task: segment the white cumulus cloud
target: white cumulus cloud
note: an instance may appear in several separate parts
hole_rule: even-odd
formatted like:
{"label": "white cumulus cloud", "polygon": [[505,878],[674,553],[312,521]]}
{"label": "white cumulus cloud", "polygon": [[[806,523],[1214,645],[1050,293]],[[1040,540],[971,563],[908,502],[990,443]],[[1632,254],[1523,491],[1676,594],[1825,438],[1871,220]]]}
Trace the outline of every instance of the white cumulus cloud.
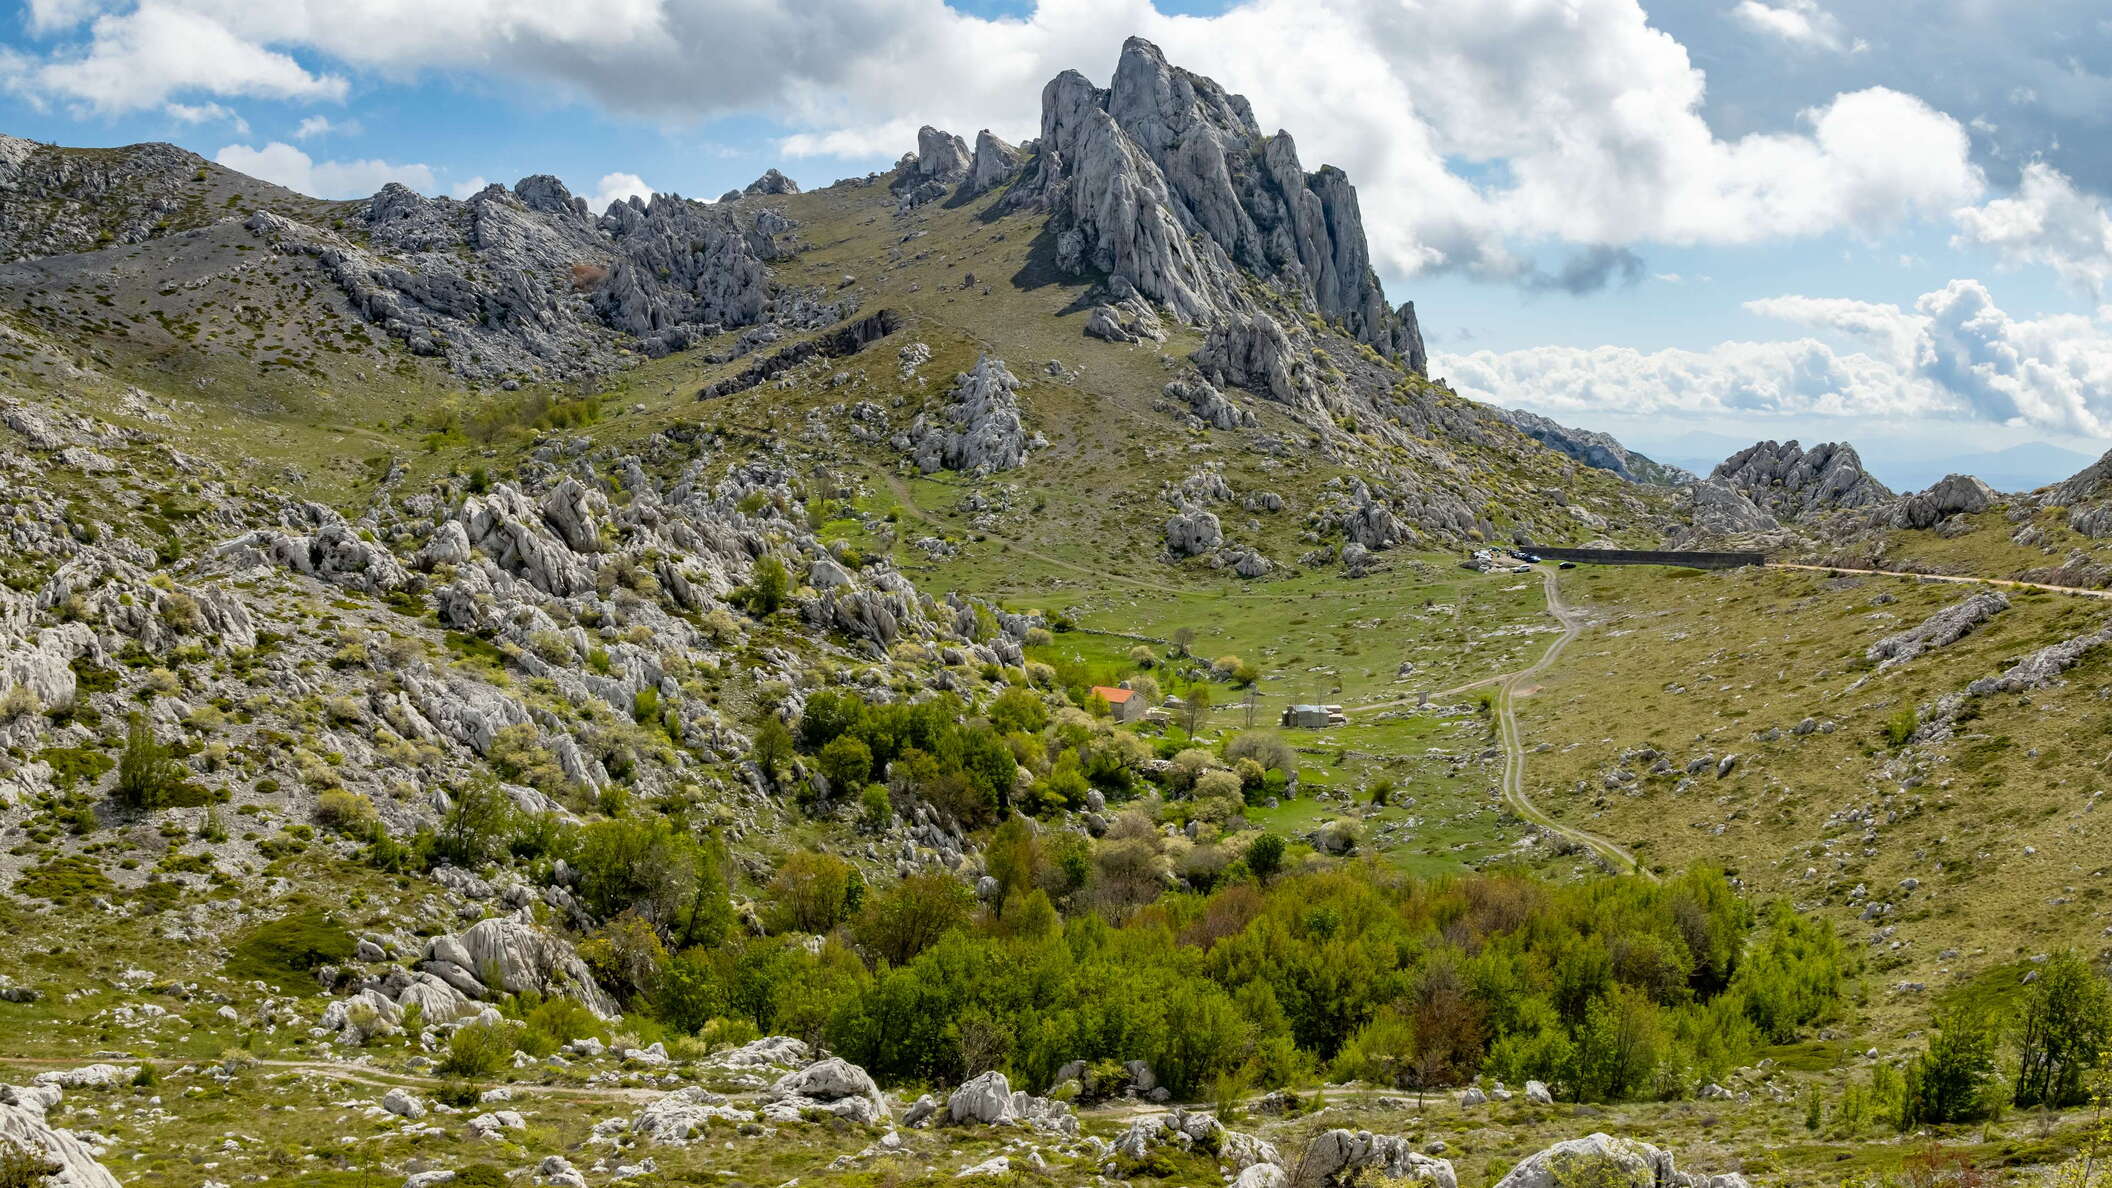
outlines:
{"label": "white cumulus cloud", "polygon": [[1552,413],[1579,412],[1944,417],[2095,437],[2112,436],[2112,307],[2093,317],[2066,315],[2017,320],[1997,307],[1989,290],[1977,280],[1956,280],[1919,298],[1912,308],[1843,299],[1787,296],[1748,302],[1749,311],[1802,325],[1816,334],[1785,340],[1725,342],[1705,351],[1553,347],[1436,355],[1431,367],[1467,396],[1507,406],[1524,406]]}
{"label": "white cumulus cloud", "polygon": [[[212,15],[209,4],[190,5],[178,0],[146,0],[128,12],[97,15],[86,47],[63,47],[39,59],[15,58],[5,80],[10,88],[30,102],[40,104],[54,98],[108,115],[157,106],[176,95],[194,94],[304,100],[343,100],[348,86],[343,76],[313,73],[288,54],[270,48]],[[53,23],[85,16],[91,4],[57,6]]]}
{"label": "white cumulus cloud", "polygon": [[223,147],[214,157],[218,164],[313,197],[340,199],[370,196],[389,182],[398,182],[426,194],[437,190],[434,170],[421,163],[399,164],[376,159],[344,161],[317,161],[298,148],[275,140],[260,148],[234,144]]}
{"label": "white cumulus cloud", "polygon": [[1867,47],[1860,42],[1849,38],[1840,20],[1813,0],[1741,0],[1731,11],[1731,17],[1749,29],[1804,48],[1857,52]]}
{"label": "white cumulus cloud", "polygon": [[2101,295],[2112,278],[2112,216],[2100,200],[2079,190],[2066,175],[2042,161],[2025,165],[2015,194],[1956,211],[1960,229],[1953,246],[1973,245],[1994,249],[2005,264],[2015,267],[2038,263],[2054,269],[2062,278],[2094,295]]}

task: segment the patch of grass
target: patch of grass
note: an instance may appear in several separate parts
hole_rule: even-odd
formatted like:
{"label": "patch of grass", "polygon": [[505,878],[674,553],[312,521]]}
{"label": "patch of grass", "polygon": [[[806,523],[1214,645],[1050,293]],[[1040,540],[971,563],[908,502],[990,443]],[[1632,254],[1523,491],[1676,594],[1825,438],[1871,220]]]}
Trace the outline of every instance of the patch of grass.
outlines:
{"label": "patch of grass", "polygon": [[354,937],[321,909],[310,908],[252,928],[235,945],[223,971],[230,978],[262,981],[284,992],[294,993],[313,989],[313,972],[322,965],[349,961],[357,945]]}
{"label": "patch of grass", "polygon": [[114,893],[115,886],[95,860],[79,855],[54,855],[24,872],[15,882],[14,893],[23,897],[64,902],[91,895],[106,895]]}

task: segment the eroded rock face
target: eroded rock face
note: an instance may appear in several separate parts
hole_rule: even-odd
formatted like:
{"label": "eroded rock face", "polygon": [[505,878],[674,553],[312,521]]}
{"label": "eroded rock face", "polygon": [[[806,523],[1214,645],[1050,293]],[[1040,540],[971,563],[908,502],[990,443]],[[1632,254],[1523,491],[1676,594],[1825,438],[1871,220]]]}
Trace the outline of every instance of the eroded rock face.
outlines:
{"label": "eroded rock face", "polygon": [[1252,412],[1237,405],[1200,374],[1188,374],[1169,382],[1162,390],[1164,395],[1185,405],[1193,416],[1204,424],[1223,430],[1251,427],[1258,423]]}
{"label": "eroded rock face", "polygon": [[2043,497],[2043,505],[2051,507],[2070,507],[2096,498],[2105,493],[2108,482],[2112,482],[2112,451],[2108,451],[2089,466],[2051,488]]}
{"label": "eroded rock face", "polygon": [[524,916],[488,918],[453,936],[436,937],[428,946],[422,969],[474,998],[529,991],[550,995],[569,995],[602,1017],[613,1017],[619,1010],[568,943],[542,930]]}
{"label": "eroded rock face", "polygon": [[24,1090],[0,1085],[0,1143],[11,1144],[34,1155],[40,1155],[59,1170],[42,1182],[52,1188],[121,1188],[120,1183],[70,1130],[52,1127],[46,1122],[45,1113],[62,1098],[58,1089]]}
{"label": "eroded rock face", "polygon": [[172,221],[185,221],[186,207],[196,202],[195,172],[209,167],[203,158],[167,143],[138,144],[115,150],[84,151],[63,149],[11,136],[0,136],[0,262],[93,250],[106,245],[139,243],[168,233]]}
{"label": "eroded rock face", "polygon": [[998,138],[986,128],[977,133],[973,156],[962,189],[963,193],[970,196],[987,192],[1010,181],[1019,174],[1024,158],[1020,149]]}
{"label": "eroded rock face", "polygon": [[1226,1128],[1213,1114],[1176,1109],[1164,1114],[1148,1115],[1135,1119],[1113,1142],[1115,1153],[1131,1161],[1142,1161],[1159,1149],[1169,1147],[1183,1151],[1199,1149],[1210,1153],[1236,1173],[1254,1166],[1268,1166],[1280,1170],[1283,1161],[1275,1145],[1254,1136]]}
{"label": "eroded rock face", "polygon": [[2026,656],[1999,675],[1974,681],[1968,687],[1968,692],[1977,695],[1999,692],[2016,692],[2042,688],[2052,684],[2085,654],[2112,641],[2112,624],[2100,630],[2049,645]]}
{"label": "eroded rock face", "polygon": [[1924,529],[1933,527],[1950,516],[1983,512],[1996,501],[1997,495],[1987,484],[1972,476],[1951,474],[1919,493],[1905,497],[1894,515],[1894,525],[1904,528]]}
{"label": "eroded rock face", "polygon": [[993,1125],[1013,1120],[1017,1116],[1012,1107],[1012,1092],[1007,1077],[992,1070],[974,1078],[958,1087],[948,1096],[946,1110],[948,1120],[956,1124],[972,1122]]}
{"label": "eroded rock face", "polygon": [[1730,535],[1777,530],[1780,526],[1779,522],[1756,504],[1744,491],[1724,480],[1713,478],[1689,487],[1689,513],[1696,530],[1707,535]]}
{"label": "eroded rock face", "polygon": [[1131,343],[1146,341],[1164,342],[1165,332],[1157,316],[1147,304],[1134,295],[1122,301],[1098,305],[1088,313],[1083,332],[1088,336],[1114,342]]}
{"label": "eroded rock face", "polygon": [[[664,354],[728,327],[752,326],[772,311],[764,262],[787,254],[792,224],[775,210],[732,211],[665,194],[617,203],[597,219],[553,176],[524,178],[513,191],[495,184],[468,199],[426,198],[397,184],[386,187],[360,208],[363,240],[260,209],[245,226],[278,251],[312,257],[360,315],[419,354],[443,357],[458,374],[486,379],[542,371],[565,374],[614,366],[613,336],[629,335],[646,355]],[[832,308],[804,319],[818,325],[835,318]]]}
{"label": "eroded rock face", "polygon": [[740,192],[745,196],[772,195],[793,195],[801,192],[797,183],[772,166]]}
{"label": "eroded rock face", "polygon": [[940,425],[920,414],[901,442],[926,474],[942,469],[988,474],[1022,466],[1032,442],[1025,431],[1015,393],[1020,383],[999,358],[982,356],[973,371],[958,374]]}
{"label": "eroded rock face", "polygon": [[1214,323],[1202,349],[1192,357],[1200,372],[1218,384],[1240,387],[1286,405],[1309,408],[1317,406],[1308,359],[1299,356],[1282,326],[1266,314],[1239,313]]}
{"label": "eroded rock face", "polygon": [[765,1112],[772,1116],[788,1115],[795,1120],[807,1109],[819,1109],[862,1124],[873,1124],[885,1121],[890,1117],[886,1100],[866,1070],[837,1057],[833,1057],[807,1066],[780,1079],[771,1090],[772,1102]]}
{"label": "eroded rock face", "polygon": [[898,209],[905,210],[944,197],[970,177],[972,160],[967,146],[959,136],[927,125],[919,129],[917,151],[898,162],[897,175],[891,186],[898,196]]}
{"label": "eroded rock face", "polygon": [[1795,441],[1780,443],[1766,440],[1736,454],[1713,469],[1710,479],[1720,480],[1745,493],[1757,505],[1786,520],[1839,509],[1869,507],[1893,499],[1892,492],[1864,470],[1857,452],[1847,443],[1821,443],[1806,451]]}
{"label": "eroded rock face", "polygon": [[1903,664],[1931,650],[1949,646],[1995,615],[2007,610],[2011,603],[1998,591],[1982,591],[1944,608],[1914,627],[1882,638],[1867,649],[1865,658],[1879,662],[1880,670]]}
{"label": "eroded rock face", "polygon": [[959,1086],[947,1099],[944,1120],[955,1125],[970,1124],[996,1125],[1015,1123],[1072,1136],[1078,1133],[1077,1117],[1062,1103],[1031,1095],[1023,1090],[1013,1090],[1002,1073],[990,1070]]}
{"label": "eroded rock face", "polygon": [[1200,506],[1187,505],[1168,519],[1165,529],[1166,550],[1176,558],[1192,557],[1214,550],[1223,543],[1224,538],[1219,518],[1212,512]]}
{"label": "eroded rock face", "polygon": [[1671,486],[1694,481],[1694,476],[1681,468],[1660,463],[1630,450],[1609,434],[1564,426],[1549,418],[1522,410],[1498,410],[1494,414],[1535,440],[1588,466],[1608,471],[1632,483]]}
{"label": "eroded rock face", "polygon": [[1336,1128],[1318,1135],[1306,1149],[1291,1182],[1301,1188],[1340,1188],[1369,1179],[1429,1184],[1432,1188],[1457,1188],[1456,1174],[1449,1161],[1416,1152],[1404,1138]]}
{"label": "eroded rock face", "polygon": [[1249,309],[1239,270],[1285,280],[1310,297],[1319,313],[1346,326],[1354,338],[1423,370],[1422,347],[1412,305],[1390,309],[1372,268],[1354,187],[1331,165],[1307,174],[1287,132],[1264,137],[1247,102],[1209,79],[1170,66],[1152,43],[1134,37],[1125,42],[1110,88],[1103,90],[1069,70],[1045,86],[1038,153],[1007,204],[1048,209],[1060,267],[1068,272],[1122,278],[1185,321],[1204,324]]}

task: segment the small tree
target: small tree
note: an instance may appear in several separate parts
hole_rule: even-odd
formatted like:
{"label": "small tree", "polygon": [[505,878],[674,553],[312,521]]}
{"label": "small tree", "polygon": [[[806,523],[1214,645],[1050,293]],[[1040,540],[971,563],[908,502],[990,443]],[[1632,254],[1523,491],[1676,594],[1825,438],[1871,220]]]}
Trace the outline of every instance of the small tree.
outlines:
{"label": "small tree", "polygon": [[152,809],[166,802],[181,783],[181,769],[169,748],[159,742],[141,714],[135,711],[129,716],[126,746],[120,758],[117,791],[121,801],[134,808]]}
{"label": "small tree", "polygon": [[1962,1007],[1940,1016],[1926,1052],[1912,1061],[1906,1069],[1900,1124],[1902,1131],[1922,1123],[1953,1123],[1987,1119],[1998,1111],[2000,1102],[1995,1054],[1997,1038],[1995,1025],[1984,1012]]}
{"label": "small tree", "polygon": [[766,716],[757,730],[752,753],[754,759],[766,778],[774,782],[780,770],[789,765],[795,751],[789,729],[773,714]]}
{"label": "small tree", "polygon": [[774,930],[825,933],[840,923],[851,906],[853,868],[835,856],[803,850],[787,858],[768,889],[770,908],[767,916]]}
{"label": "small tree", "polygon": [[1277,834],[1264,832],[1247,845],[1245,857],[1248,868],[1257,878],[1265,882],[1281,870],[1286,847],[1284,839]]}
{"label": "small tree", "polygon": [[897,967],[907,963],[953,929],[965,925],[973,909],[974,896],[958,879],[943,873],[923,873],[908,876],[883,892],[873,895],[852,925],[851,934],[868,952],[870,961],[884,960]]}
{"label": "small tree", "polygon": [[1173,630],[1170,637],[1177,655],[1184,657],[1189,656],[1191,646],[1197,634],[1193,627],[1183,626]]}
{"label": "small tree", "polygon": [[766,556],[756,563],[753,580],[749,588],[748,608],[752,614],[759,618],[772,614],[782,607],[791,590],[791,580],[789,572],[783,563],[774,556]]}
{"label": "small tree", "polygon": [[2081,956],[2072,951],[2062,951],[2047,961],[2028,991],[2017,1022],[2018,1071],[2013,1100],[2019,1108],[2040,1105],[2063,1107],[2083,1104],[2090,1098],[2084,1077],[2096,1065],[2112,1023],[2112,1009],[2104,983]]}
{"label": "small tree", "polygon": [[1185,729],[1191,737],[1197,735],[1208,718],[1211,698],[1209,686],[1199,683],[1189,690],[1185,698],[1185,705],[1183,713]]}
{"label": "small tree", "polygon": [[458,789],[434,839],[431,857],[442,862],[472,868],[497,859],[507,851],[517,812],[510,797],[491,776],[482,776]]}

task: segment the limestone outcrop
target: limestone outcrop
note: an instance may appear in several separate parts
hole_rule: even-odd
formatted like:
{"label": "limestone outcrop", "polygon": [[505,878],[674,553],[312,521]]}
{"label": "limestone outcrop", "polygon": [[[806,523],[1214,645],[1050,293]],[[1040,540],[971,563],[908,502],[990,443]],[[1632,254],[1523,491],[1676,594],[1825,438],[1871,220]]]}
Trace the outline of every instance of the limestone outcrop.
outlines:
{"label": "limestone outcrop", "polygon": [[1009,208],[1039,207],[1049,213],[1058,266],[1070,274],[1120,278],[1185,322],[1207,324],[1251,309],[1240,270],[1281,281],[1358,340],[1423,371],[1424,352],[1412,305],[1390,308],[1371,264],[1355,190],[1339,168],[1305,172],[1289,133],[1263,134],[1247,101],[1209,79],[1169,65],[1156,45],[1135,36],[1124,43],[1110,88],[1098,88],[1077,71],[1066,71],[1044,87],[1037,153],[1007,199]]}

